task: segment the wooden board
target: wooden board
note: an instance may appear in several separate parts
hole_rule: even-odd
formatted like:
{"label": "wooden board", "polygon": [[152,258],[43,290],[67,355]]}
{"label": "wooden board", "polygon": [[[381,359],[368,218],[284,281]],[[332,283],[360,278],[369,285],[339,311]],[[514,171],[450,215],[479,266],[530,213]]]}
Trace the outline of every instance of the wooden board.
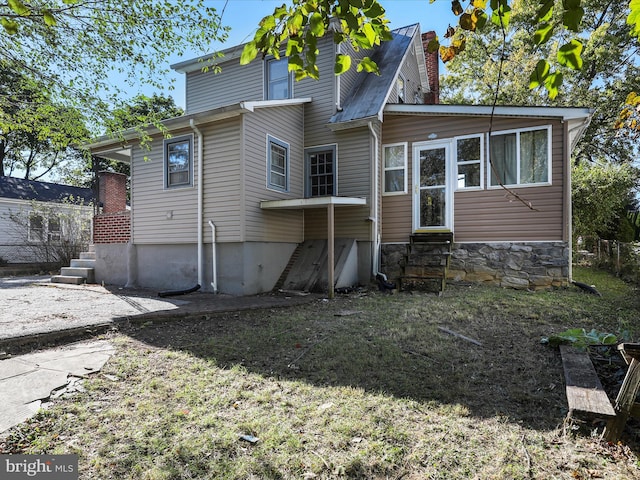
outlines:
{"label": "wooden board", "polygon": [[587,352],[580,351],[570,346],[560,345],[565,377],[567,399],[570,413],[579,412],[610,418],[616,415],[612,405],[599,379]]}

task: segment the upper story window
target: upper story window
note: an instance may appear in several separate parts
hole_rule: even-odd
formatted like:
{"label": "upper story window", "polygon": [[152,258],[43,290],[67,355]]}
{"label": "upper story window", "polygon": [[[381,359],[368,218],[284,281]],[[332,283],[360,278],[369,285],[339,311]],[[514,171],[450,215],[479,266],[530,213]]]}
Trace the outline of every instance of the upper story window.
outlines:
{"label": "upper story window", "polygon": [[285,99],[292,98],[292,77],[288,69],[288,59],[285,57],[278,59],[272,58],[266,61],[266,73],[265,77],[266,81],[266,99],[269,100]]}
{"label": "upper story window", "polygon": [[267,186],[270,188],[282,191],[288,191],[289,185],[288,179],[289,173],[289,145],[271,136],[267,136],[267,141],[268,149],[267,153],[268,157],[267,174],[268,179]]}
{"label": "upper story window", "polygon": [[483,138],[482,134],[464,137],[457,137],[455,141],[456,149],[457,189],[465,189],[482,188],[483,184]]}
{"label": "upper story window", "polygon": [[490,168],[491,172],[490,179],[491,185],[508,185],[513,186],[520,185],[551,184],[551,126],[546,127],[514,130],[492,134],[490,140]]}
{"label": "upper story window", "polygon": [[383,145],[384,157],[384,179],[383,194],[387,195],[398,194],[403,194],[407,193],[407,143],[400,143],[396,144]]}
{"label": "upper story window", "polygon": [[396,82],[396,86],[398,99],[398,103],[405,103],[406,101],[406,96],[405,79],[400,76],[398,76]]}
{"label": "upper story window", "polygon": [[188,186],[192,185],[193,159],[193,135],[188,135],[164,140],[164,156],[165,178],[165,188]]}

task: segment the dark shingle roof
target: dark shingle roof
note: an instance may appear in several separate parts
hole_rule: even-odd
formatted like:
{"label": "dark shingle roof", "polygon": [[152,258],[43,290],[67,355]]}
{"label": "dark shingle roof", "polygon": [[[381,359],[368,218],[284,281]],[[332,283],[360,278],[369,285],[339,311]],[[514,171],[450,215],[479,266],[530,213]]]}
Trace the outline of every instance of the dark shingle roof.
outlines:
{"label": "dark shingle roof", "polygon": [[361,74],[344,103],[342,111],[338,112],[330,119],[330,123],[341,123],[376,116],[382,109],[395,79],[397,73],[419,25],[415,24],[397,29],[392,31],[393,39],[382,43],[375,51],[371,57],[379,67],[380,74]]}
{"label": "dark shingle roof", "polygon": [[25,200],[35,200],[43,202],[63,202],[72,197],[76,202],[81,201],[86,204],[93,201],[94,197],[92,189],[42,182],[11,177],[2,176],[0,179],[0,198],[5,198]]}

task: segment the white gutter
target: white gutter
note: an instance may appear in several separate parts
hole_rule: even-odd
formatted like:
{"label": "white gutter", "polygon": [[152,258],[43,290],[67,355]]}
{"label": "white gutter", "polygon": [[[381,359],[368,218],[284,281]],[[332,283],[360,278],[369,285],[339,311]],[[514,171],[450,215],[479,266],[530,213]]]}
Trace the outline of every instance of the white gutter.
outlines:
{"label": "white gutter", "polygon": [[197,257],[198,279],[198,285],[202,286],[204,284],[203,265],[204,250],[203,237],[203,136],[200,130],[197,128],[193,119],[191,119],[189,124],[198,137],[198,173],[197,196]]}
{"label": "white gutter", "polygon": [[367,124],[372,135],[374,144],[374,168],[372,169],[371,204],[370,211],[371,211],[372,233],[373,242],[372,263],[373,274],[374,278],[379,274],[379,259],[380,239],[378,233],[378,207],[379,185],[378,183],[379,171],[378,138],[371,121]]}
{"label": "white gutter", "polygon": [[211,285],[213,289],[213,293],[218,293],[217,280],[217,255],[216,232],[216,227],[213,221],[209,220],[208,223],[211,228],[212,232],[212,281]]}

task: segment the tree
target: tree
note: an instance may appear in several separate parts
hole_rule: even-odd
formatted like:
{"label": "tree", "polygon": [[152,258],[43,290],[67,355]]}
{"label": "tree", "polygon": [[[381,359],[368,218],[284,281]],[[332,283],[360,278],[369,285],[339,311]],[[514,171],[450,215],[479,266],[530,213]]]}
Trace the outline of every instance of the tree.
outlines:
{"label": "tree", "polygon": [[598,237],[606,232],[617,231],[620,224],[620,219],[629,203],[633,201],[632,194],[640,179],[640,171],[628,164],[619,165],[608,163],[598,163],[594,164],[580,163],[573,168],[572,196],[573,200],[573,221],[574,239],[579,236],[590,237]]}
{"label": "tree", "polygon": [[[447,63],[465,50],[468,37],[490,25],[496,26],[500,30],[503,46],[510,42],[509,28],[512,16],[512,7],[529,5],[529,24],[527,40],[531,45],[542,48],[553,46],[559,68],[555,67],[545,59],[538,60],[530,71],[530,87],[544,87],[552,99],[556,97],[563,82],[563,72],[567,69],[580,70],[583,65],[582,51],[583,43],[577,34],[580,30],[580,24],[588,9],[589,0],[542,0],[538,2],[525,2],[521,0],[452,0],[452,14],[458,17],[457,25],[448,29],[444,36],[450,43],[447,47],[437,38],[430,42],[429,49],[434,52],[439,50],[442,60]],[[284,45],[289,61],[289,69],[295,72],[297,79],[307,76],[317,78],[319,73],[315,63],[317,56],[317,39],[330,30],[332,18],[338,20],[340,27],[334,35],[335,44],[350,41],[354,48],[369,48],[390,37],[384,9],[377,0],[294,0],[291,8],[284,5],[276,9],[273,14],[264,17],[254,37],[245,47],[241,62],[248,63],[260,53],[277,56]],[[631,0],[628,5],[626,19],[633,36],[640,39],[640,0]],[[344,55],[337,55],[334,69],[337,74],[350,69],[351,60]],[[366,56],[358,65],[358,70],[377,71],[377,66]]]}
{"label": "tree", "polygon": [[[227,29],[220,25],[220,18],[215,9],[207,6],[205,0],[133,0],[126,2],[115,0],[59,0],[39,1],[10,0],[0,3],[0,23],[3,28],[0,35],[0,60],[12,66],[18,74],[27,74],[45,86],[51,98],[68,102],[77,107],[88,117],[92,126],[98,128],[128,88],[142,84],[150,85],[159,89],[166,87],[167,59],[170,55],[184,53],[187,48],[194,48],[205,52],[212,42],[225,40]],[[117,73],[124,78],[120,85],[111,85],[109,73]],[[209,63],[204,62],[202,66],[213,65],[214,59]]]}
{"label": "tree", "polygon": [[[138,95],[112,112],[112,118],[104,119],[108,129],[115,132],[121,129],[137,128],[142,136],[148,135],[143,127],[149,124],[159,124],[163,120],[180,116],[184,114],[184,110],[176,105],[173,97],[160,94],[153,94],[152,96]],[[129,164],[92,156],[85,155],[72,158],[58,169],[58,180],[62,183],[71,185],[89,187],[93,185],[95,173],[101,171],[111,171],[129,175]]]}
{"label": "tree", "polygon": [[488,27],[467,40],[465,53],[448,62],[447,74],[441,83],[444,98],[449,102],[468,103],[532,105],[561,105],[597,107],[591,122],[575,152],[577,160],[594,162],[601,159],[617,162],[630,162],[636,157],[636,145],[632,138],[616,134],[613,127],[630,91],[640,90],[640,69],[636,62],[623,60],[633,58],[638,48],[638,42],[631,34],[626,22],[626,5],[606,0],[587,0],[582,3],[586,8],[579,33],[583,39],[583,69],[565,71],[563,89],[553,101],[540,89],[530,90],[530,72],[542,56],[557,69],[556,50],[552,45],[535,46],[529,43],[532,11],[537,5],[524,2],[513,8],[510,25],[513,30],[507,45],[503,44],[501,30],[497,27]]}
{"label": "tree", "polygon": [[12,64],[0,60],[0,132],[0,176],[21,174],[25,179],[37,180],[55,168],[69,156],[78,155],[77,147],[89,137],[83,117],[77,109],[52,100],[44,85],[29,76],[20,74]]}

